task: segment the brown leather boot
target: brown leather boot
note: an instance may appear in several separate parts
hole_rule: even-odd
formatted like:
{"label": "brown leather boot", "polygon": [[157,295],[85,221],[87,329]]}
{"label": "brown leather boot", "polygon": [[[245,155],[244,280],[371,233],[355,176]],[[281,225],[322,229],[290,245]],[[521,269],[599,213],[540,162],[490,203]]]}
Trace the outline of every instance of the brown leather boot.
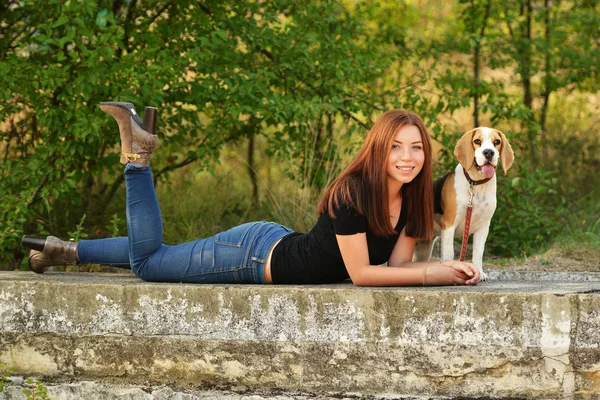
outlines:
{"label": "brown leather boot", "polygon": [[157,142],[157,136],[145,130],[142,126],[143,124],[153,131],[156,129],[156,108],[146,107],[146,112],[150,112],[153,114],[151,118],[145,118],[146,123],[143,123],[136,112],[132,103],[122,102],[101,102],[100,108],[114,117],[119,126],[122,151],[120,162],[126,164],[130,163],[134,165],[148,167],[151,154]]}
{"label": "brown leather boot", "polygon": [[41,274],[50,266],[67,265],[74,265],[78,264],[77,248],[78,244],[73,241],[63,241],[53,236],[49,236],[45,239],[35,238],[24,236],[21,243],[24,247],[32,249],[29,258],[29,267],[33,272]]}

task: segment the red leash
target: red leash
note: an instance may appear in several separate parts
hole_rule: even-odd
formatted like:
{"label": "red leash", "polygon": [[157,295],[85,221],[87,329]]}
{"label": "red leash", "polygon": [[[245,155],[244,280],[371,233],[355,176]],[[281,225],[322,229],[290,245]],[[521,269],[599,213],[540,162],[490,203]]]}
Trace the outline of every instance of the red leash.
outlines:
{"label": "red leash", "polygon": [[474,196],[473,185],[471,184],[469,188],[470,198],[469,202],[467,204],[467,211],[463,239],[460,257],[460,261],[463,262],[465,259],[467,248],[469,232],[472,212],[473,206],[473,200]]}

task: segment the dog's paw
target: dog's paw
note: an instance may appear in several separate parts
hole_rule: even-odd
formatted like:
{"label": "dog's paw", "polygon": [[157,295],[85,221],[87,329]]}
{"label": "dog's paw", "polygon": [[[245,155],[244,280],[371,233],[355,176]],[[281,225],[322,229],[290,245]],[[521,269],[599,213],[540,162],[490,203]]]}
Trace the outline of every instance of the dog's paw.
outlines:
{"label": "dog's paw", "polygon": [[480,280],[483,281],[487,281],[488,279],[488,275],[484,272],[481,270],[480,271]]}

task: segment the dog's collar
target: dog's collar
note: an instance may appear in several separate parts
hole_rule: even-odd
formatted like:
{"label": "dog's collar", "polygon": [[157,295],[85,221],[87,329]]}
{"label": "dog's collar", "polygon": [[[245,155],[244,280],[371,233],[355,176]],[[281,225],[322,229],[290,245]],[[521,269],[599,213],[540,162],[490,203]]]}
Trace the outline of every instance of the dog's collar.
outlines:
{"label": "dog's collar", "polygon": [[485,178],[481,180],[476,180],[478,181],[473,180],[468,174],[464,168],[463,169],[464,175],[471,186],[474,186],[483,184],[491,180],[493,178]]}

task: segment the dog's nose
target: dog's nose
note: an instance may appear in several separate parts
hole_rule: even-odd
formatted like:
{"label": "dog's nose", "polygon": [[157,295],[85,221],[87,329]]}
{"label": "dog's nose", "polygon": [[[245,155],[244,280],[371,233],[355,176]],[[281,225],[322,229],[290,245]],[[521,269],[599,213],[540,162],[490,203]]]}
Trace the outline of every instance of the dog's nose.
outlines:
{"label": "dog's nose", "polygon": [[484,151],[483,149],[483,154],[487,160],[491,159],[494,155],[494,151],[490,149],[485,149]]}

